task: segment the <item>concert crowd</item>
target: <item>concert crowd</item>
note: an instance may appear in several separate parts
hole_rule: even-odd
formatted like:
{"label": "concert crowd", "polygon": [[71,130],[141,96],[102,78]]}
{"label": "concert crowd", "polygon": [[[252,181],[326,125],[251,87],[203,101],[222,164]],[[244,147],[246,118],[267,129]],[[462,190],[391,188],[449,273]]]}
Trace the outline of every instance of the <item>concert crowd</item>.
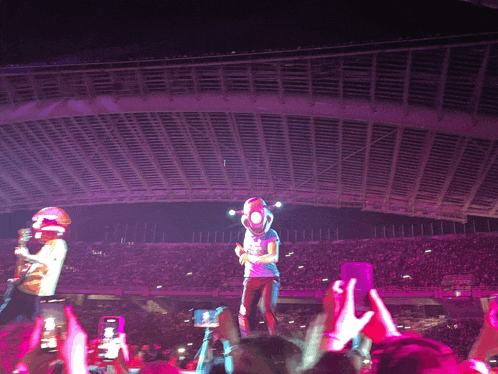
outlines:
{"label": "concert crowd", "polygon": [[[374,266],[375,287],[444,287],[445,275],[469,275],[472,280],[466,287],[495,286],[498,273],[495,253],[498,246],[498,237],[489,233],[464,236],[381,239],[287,243],[281,244],[279,264],[283,290],[327,290],[335,279],[340,279],[340,269],[343,262],[370,262]],[[142,287],[152,290],[156,289],[210,291],[214,289],[238,290],[240,286],[240,266],[233,255],[234,243],[176,244],[116,243],[98,243],[68,242],[69,249],[58,287],[77,287],[82,289],[96,287]],[[130,356],[130,366],[142,367],[153,361],[168,361],[173,367],[194,369],[196,354],[203,341],[204,329],[192,326],[192,309],[197,306],[184,304],[158,305],[155,309],[129,298],[118,300],[86,300],[83,304],[70,301],[79,323],[88,336],[90,351],[96,338],[99,318],[105,315],[119,315],[124,317]],[[483,325],[484,318],[453,318],[447,315],[438,317],[413,314],[390,308],[398,330],[405,335],[415,333],[451,347],[456,361],[466,359]],[[321,310],[321,305],[281,305],[276,309],[280,332],[304,339],[306,333]],[[15,242],[6,240],[0,243],[0,276],[7,280],[13,272],[12,250]],[[446,362],[446,369],[438,372],[464,372],[460,366],[456,369]],[[214,344],[213,355],[223,357],[223,347]],[[326,371],[318,363],[313,372],[338,372],[332,369]],[[257,332],[264,333],[265,325],[260,321]],[[230,306],[231,314],[236,318],[237,310]],[[349,372],[340,365],[342,372]],[[340,361],[336,356],[332,361]]]}

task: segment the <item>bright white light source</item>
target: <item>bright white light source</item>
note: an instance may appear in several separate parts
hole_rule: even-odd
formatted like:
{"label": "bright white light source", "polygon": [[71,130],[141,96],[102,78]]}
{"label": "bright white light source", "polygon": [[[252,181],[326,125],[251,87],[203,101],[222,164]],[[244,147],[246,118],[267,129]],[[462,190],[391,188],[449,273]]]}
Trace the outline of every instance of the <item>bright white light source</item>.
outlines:
{"label": "bright white light source", "polygon": [[427,251],[426,249],[424,253],[429,253],[433,252],[429,249],[427,249]]}
{"label": "bright white light source", "polygon": [[289,321],[289,324],[294,324],[296,322],[294,321]]}
{"label": "bright white light source", "polygon": [[250,219],[253,224],[260,224],[262,222],[263,218],[262,214],[259,212],[252,212],[250,216]]}
{"label": "bright white light source", "polygon": [[194,344],[192,343],[187,343],[188,346],[192,346]]}
{"label": "bright white light source", "polygon": [[187,350],[185,348],[181,347],[179,348],[178,349],[178,353],[183,353]]}
{"label": "bright white light source", "polygon": [[278,200],[275,204],[275,207],[280,208],[282,207],[282,203],[279,201]]}
{"label": "bright white light source", "polygon": [[162,286],[160,285],[158,285],[157,288],[158,289],[162,288]]}
{"label": "bright white light source", "polygon": [[323,277],[322,282],[324,282],[328,281],[328,278],[324,278]]}
{"label": "bright white light source", "polygon": [[302,266],[298,266],[299,269],[301,269],[305,267],[301,265]]}
{"label": "bright white light source", "polygon": [[406,279],[411,277],[408,275],[403,275],[402,279],[403,278]]}
{"label": "bright white light source", "polygon": [[231,216],[235,216],[236,212],[234,209],[230,209],[228,212],[228,215]]}

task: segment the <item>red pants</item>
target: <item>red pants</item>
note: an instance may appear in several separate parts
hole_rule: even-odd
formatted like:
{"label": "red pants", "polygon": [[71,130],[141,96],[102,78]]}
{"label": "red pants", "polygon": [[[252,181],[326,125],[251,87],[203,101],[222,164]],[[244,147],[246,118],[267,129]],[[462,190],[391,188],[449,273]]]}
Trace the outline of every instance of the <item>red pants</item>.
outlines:
{"label": "red pants", "polygon": [[241,336],[245,337],[249,336],[256,326],[256,311],[258,303],[262,298],[261,309],[261,313],[267,325],[270,335],[274,335],[276,324],[275,309],[277,302],[280,284],[280,279],[277,277],[249,277],[244,279],[244,287],[238,319]]}

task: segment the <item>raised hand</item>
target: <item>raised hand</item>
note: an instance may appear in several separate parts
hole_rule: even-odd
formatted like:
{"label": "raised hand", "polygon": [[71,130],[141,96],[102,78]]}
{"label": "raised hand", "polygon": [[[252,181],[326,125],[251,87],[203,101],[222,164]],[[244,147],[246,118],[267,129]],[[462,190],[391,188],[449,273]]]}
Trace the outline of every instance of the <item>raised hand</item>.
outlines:
{"label": "raised hand", "polygon": [[88,373],[87,360],[87,347],[88,336],[79,323],[73,311],[71,306],[66,306],[65,310],[65,314],[67,321],[67,338],[61,343],[60,353],[66,369],[67,374],[84,374]]}
{"label": "raised hand", "polygon": [[378,343],[386,338],[394,336],[401,336],[400,332],[398,331],[390,313],[375,289],[371,289],[369,293],[370,301],[371,299],[372,310],[374,314],[369,323],[364,327],[363,332],[366,336],[370,338],[374,343]]}
{"label": "raised hand", "polygon": [[336,280],[333,284],[328,290],[323,300],[323,311],[325,315],[325,332],[330,332],[333,330],[335,321],[336,321],[342,308],[344,304],[345,299],[343,287],[345,283],[341,280]]}
{"label": "raised hand", "polygon": [[494,300],[493,300],[489,302],[489,307],[488,311],[485,316],[485,319],[489,326],[493,328],[494,330],[498,331],[498,320],[497,316],[498,310],[498,303]]}
{"label": "raised hand", "polygon": [[[328,326],[333,328],[331,332],[326,334],[328,340],[326,344],[326,349],[330,351],[338,351],[343,349],[347,343],[362,331],[375,313],[371,311],[365,312],[360,318],[356,318],[355,311],[354,290],[357,280],[353,277],[345,286],[346,290],[345,294],[339,292],[339,289],[336,290],[332,287],[333,298],[335,302],[334,307],[329,309],[334,311],[332,312],[337,314],[332,319],[332,326]],[[344,304],[339,308],[338,315],[336,305],[340,305],[342,296],[344,299]]]}

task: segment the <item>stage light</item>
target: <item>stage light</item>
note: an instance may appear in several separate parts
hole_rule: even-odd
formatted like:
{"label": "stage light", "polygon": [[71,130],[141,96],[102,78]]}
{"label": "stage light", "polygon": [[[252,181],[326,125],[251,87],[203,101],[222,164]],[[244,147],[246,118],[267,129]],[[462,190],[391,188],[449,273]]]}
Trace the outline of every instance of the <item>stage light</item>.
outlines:
{"label": "stage light", "polygon": [[230,209],[228,212],[228,215],[232,217],[236,215],[236,211],[234,209]]}
{"label": "stage light", "polygon": [[178,349],[178,353],[183,353],[187,350],[186,349],[182,347]]}
{"label": "stage light", "polygon": [[281,203],[283,202],[278,201],[275,203],[275,207],[280,208],[281,208],[283,204]]}

